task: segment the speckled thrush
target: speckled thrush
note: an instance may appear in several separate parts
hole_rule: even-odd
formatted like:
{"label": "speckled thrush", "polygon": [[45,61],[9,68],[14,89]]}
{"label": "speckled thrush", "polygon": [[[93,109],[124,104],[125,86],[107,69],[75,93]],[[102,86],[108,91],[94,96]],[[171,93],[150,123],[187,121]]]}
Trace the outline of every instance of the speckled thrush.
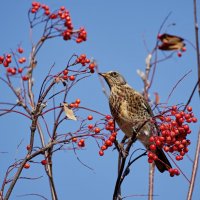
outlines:
{"label": "speckled thrush", "polygon": [[[145,147],[148,151],[150,145],[149,138],[153,135],[157,135],[158,131],[155,124],[152,119],[153,113],[150,106],[143,96],[138,92],[128,85],[122,75],[114,71],[110,71],[106,73],[99,73],[106,81],[110,89],[109,104],[112,116],[120,128],[124,133],[127,137],[131,137],[134,133],[137,140],[138,139]],[[154,153],[156,154],[158,158],[155,162],[155,164],[159,171],[163,173],[164,171],[170,169],[171,165],[163,151],[158,146]]]}

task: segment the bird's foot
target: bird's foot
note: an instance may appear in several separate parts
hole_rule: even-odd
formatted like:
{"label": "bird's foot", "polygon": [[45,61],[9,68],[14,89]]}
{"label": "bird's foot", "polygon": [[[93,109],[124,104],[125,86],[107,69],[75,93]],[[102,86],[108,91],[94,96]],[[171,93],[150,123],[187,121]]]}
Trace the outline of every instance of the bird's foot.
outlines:
{"label": "bird's foot", "polygon": [[122,158],[126,158],[128,156],[128,152],[124,149],[124,144],[123,143],[119,143],[118,145],[119,151],[122,157]]}

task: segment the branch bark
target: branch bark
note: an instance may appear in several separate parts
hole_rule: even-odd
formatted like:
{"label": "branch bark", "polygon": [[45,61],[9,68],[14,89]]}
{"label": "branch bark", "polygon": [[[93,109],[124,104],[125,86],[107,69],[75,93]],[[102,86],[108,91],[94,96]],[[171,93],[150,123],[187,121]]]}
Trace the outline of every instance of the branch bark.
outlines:
{"label": "branch bark", "polygon": [[195,157],[193,165],[192,176],[191,175],[190,186],[188,192],[187,200],[192,200],[192,196],[194,188],[195,181],[198,168],[199,161],[200,151],[200,130],[199,128],[198,137],[196,152]]}
{"label": "branch bark", "polygon": [[[200,78],[200,56],[199,41],[198,30],[199,30],[198,26],[197,13],[197,5],[196,0],[193,0],[194,10],[194,19],[195,33],[196,49],[197,59],[197,63],[198,77],[198,81]],[[200,97],[200,82],[198,82],[198,91]]]}

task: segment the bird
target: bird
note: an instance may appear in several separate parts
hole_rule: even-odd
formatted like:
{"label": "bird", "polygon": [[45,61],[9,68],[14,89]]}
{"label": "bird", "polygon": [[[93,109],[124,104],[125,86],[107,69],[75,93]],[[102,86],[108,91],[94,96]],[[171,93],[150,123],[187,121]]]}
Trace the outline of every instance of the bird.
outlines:
{"label": "bird", "polygon": [[[135,138],[139,140],[143,144],[148,151],[151,144],[152,144],[149,140],[150,136],[158,135],[159,131],[155,123],[152,122],[153,112],[149,104],[142,94],[141,94],[130,86],[126,81],[124,77],[119,73],[115,71],[109,71],[105,73],[99,73],[105,80],[110,88],[109,103],[111,113],[115,121],[118,125],[121,130],[125,135],[126,137],[130,138],[135,133]],[[154,161],[157,168],[161,173],[168,170],[172,167],[170,163],[162,149],[156,146],[156,150],[153,153],[159,158]]]}

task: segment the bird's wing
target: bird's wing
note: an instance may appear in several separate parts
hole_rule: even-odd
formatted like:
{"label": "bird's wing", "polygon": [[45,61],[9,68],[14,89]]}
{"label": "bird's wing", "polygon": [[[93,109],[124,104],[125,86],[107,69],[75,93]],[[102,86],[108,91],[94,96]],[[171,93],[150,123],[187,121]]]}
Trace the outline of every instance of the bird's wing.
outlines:
{"label": "bird's wing", "polygon": [[147,110],[147,112],[152,118],[154,116],[153,112],[149,104],[142,95],[138,92],[133,90],[132,95],[132,99],[135,99],[134,95],[135,96],[139,96],[137,97],[141,103],[141,105],[146,112]]}
{"label": "bird's wing", "polygon": [[152,110],[148,102],[144,99],[144,102],[142,104],[145,109],[149,114],[152,118],[154,115]]}

